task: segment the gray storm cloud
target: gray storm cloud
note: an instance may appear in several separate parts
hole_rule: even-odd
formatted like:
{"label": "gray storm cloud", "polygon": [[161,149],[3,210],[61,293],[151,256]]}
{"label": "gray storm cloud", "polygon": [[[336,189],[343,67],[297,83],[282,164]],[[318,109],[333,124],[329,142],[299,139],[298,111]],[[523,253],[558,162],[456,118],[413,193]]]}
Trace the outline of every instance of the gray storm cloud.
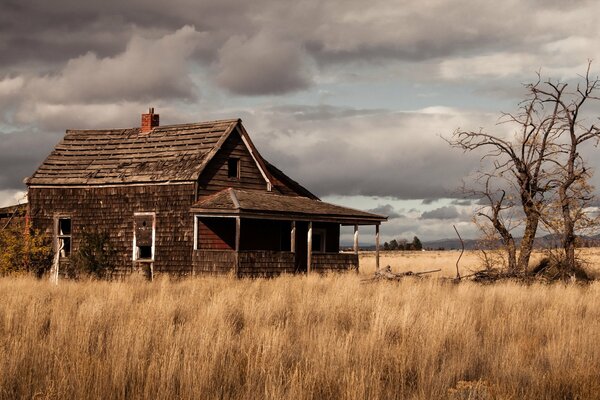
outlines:
{"label": "gray storm cloud", "polygon": [[[271,60],[265,72],[272,74],[279,64],[275,77],[281,83],[264,82],[265,87],[252,87],[241,72],[221,72],[219,79],[228,89],[247,94],[280,93],[286,90],[295,90],[311,79],[295,73],[285,79],[279,78],[295,59],[304,65],[308,56],[321,65],[382,60],[418,61],[443,57],[464,57],[481,49],[533,56],[531,48],[556,53],[564,38],[588,37],[591,31],[581,20],[598,11],[599,5],[585,2],[576,3],[544,2],[544,18],[530,18],[539,12],[540,4],[536,1],[510,1],[478,4],[475,11],[471,0],[405,1],[402,5],[384,0],[366,2],[338,0],[325,2],[314,0],[286,4],[273,0],[260,0],[249,2],[230,0],[207,0],[199,2],[173,0],[166,4],[158,0],[104,1],[100,7],[97,3],[68,0],[45,1],[39,0],[6,0],[0,14],[0,69],[9,74],[42,65],[45,72],[51,72],[69,60],[84,57],[89,52],[99,59],[111,58],[123,52],[133,37],[160,37],[176,31],[185,25],[194,26],[201,36],[194,54],[196,62],[211,65],[243,52],[250,60],[250,65],[264,66]],[[462,64],[445,65],[445,72],[452,76]],[[265,61],[261,57],[267,50],[260,45],[272,45]],[[483,69],[485,60],[475,60]],[[247,73],[248,80],[257,77]]]}
{"label": "gray storm cloud", "polygon": [[[456,126],[493,129],[499,111],[497,98],[519,99],[515,89],[542,66],[553,77],[575,76],[588,58],[600,58],[596,16],[600,11],[600,2],[516,1],[481,3],[475,8],[471,0],[411,0],[403,2],[344,0],[285,3],[273,0],[241,1],[237,0],[171,1],[145,0],[90,2],[70,0],[5,0],[0,15],[0,185],[5,189],[22,190],[21,179],[32,172],[67,128],[102,128],[136,126],[140,113],[150,105],[158,107],[163,123],[240,116],[264,156],[319,195],[351,195],[386,196],[398,199],[427,199],[428,204],[442,197],[458,197],[456,189],[478,164],[480,155],[466,155],[452,151],[438,135],[449,134]],[[404,82],[402,89],[392,95],[372,93],[371,82]],[[416,94],[435,93],[445,88],[449,92],[441,103],[434,99],[429,105],[447,104],[453,107],[426,107]],[[344,90],[353,84],[362,85],[362,104],[344,98]],[[339,93],[331,105],[326,95],[314,95],[315,90]]]}
{"label": "gray storm cloud", "polygon": [[420,219],[444,219],[442,220],[450,219],[454,219],[460,216],[459,212],[455,206],[445,206],[429,211],[423,212]]}
{"label": "gray storm cloud", "polygon": [[[476,121],[483,121],[489,116],[476,114],[472,115],[446,109],[405,112],[377,111],[369,113],[359,109],[354,113],[342,108],[334,112],[329,106],[324,114],[318,111],[319,107],[305,107],[304,113],[297,107],[286,108],[274,108],[255,113],[248,120],[249,131],[257,133],[254,139],[263,155],[307,186],[311,190],[322,195],[358,195],[389,196],[402,199],[412,199],[454,197],[461,179],[467,176],[478,164],[478,157],[453,151],[439,135],[450,133],[463,117]],[[317,118],[308,121],[304,115],[325,115],[323,119]],[[331,113],[341,115],[335,119],[330,117]]]}
{"label": "gray storm cloud", "polygon": [[392,205],[388,204],[383,204],[369,210],[368,211],[381,215],[387,216],[390,220],[392,219],[401,218],[404,216],[395,210],[395,209]]}
{"label": "gray storm cloud", "polygon": [[219,52],[219,57],[216,80],[220,86],[234,93],[249,95],[280,94],[294,91],[308,87],[312,82],[302,49],[295,43],[285,40],[279,40],[268,34],[259,33],[258,35],[250,38],[236,36],[227,41]]}

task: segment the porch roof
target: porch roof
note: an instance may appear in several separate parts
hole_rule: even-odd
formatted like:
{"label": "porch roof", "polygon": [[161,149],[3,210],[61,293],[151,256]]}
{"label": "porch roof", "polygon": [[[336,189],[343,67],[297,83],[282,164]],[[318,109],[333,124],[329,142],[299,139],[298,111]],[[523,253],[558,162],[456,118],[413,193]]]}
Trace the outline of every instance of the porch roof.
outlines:
{"label": "porch roof", "polygon": [[228,188],[198,202],[192,206],[191,211],[197,214],[216,216],[237,216],[251,218],[260,218],[330,222],[346,224],[377,225],[387,220],[385,216],[345,207],[306,197],[281,195],[270,192],[251,191]]}

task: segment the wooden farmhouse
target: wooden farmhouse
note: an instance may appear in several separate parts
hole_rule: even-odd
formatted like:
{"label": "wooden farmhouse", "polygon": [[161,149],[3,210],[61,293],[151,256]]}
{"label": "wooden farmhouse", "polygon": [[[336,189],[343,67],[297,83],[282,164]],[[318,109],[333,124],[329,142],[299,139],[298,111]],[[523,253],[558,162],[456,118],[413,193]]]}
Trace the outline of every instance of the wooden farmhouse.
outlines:
{"label": "wooden farmhouse", "polygon": [[[28,214],[32,227],[52,236],[59,267],[66,270],[86,233],[104,233],[116,255],[119,273],[144,272],[151,277],[160,273],[187,275],[232,273],[238,276],[256,276],[300,272],[358,269],[358,225],[376,225],[376,243],[380,224],[386,217],[324,202],[261,157],[239,119],[224,120],[167,126],[159,126],[159,115],[150,110],[148,114],[143,114],[141,127],[126,129],[94,130],[67,130],[66,135],[31,177],[27,179],[29,207]],[[340,252],[340,225],[355,226],[354,252]]]}

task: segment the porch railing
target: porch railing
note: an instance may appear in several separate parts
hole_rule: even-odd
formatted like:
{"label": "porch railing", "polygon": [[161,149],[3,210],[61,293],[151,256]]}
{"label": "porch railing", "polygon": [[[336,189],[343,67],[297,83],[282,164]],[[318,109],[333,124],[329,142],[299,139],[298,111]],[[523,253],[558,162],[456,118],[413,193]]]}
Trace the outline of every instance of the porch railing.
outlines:
{"label": "porch railing", "polygon": [[295,254],[291,252],[271,251],[239,251],[239,276],[273,276],[285,273],[294,273],[296,269]]}
{"label": "porch railing", "polygon": [[354,253],[312,253],[312,270],[319,272],[337,271],[354,270],[358,270],[358,255]]}

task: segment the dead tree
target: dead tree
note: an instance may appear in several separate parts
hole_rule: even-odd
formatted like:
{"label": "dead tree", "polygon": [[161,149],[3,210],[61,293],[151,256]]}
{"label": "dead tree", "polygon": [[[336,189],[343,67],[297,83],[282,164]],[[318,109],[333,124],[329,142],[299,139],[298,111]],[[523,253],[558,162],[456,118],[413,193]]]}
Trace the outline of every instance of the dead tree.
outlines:
{"label": "dead tree", "polygon": [[[491,134],[484,131],[464,131],[457,128],[449,142],[452,146],[467,151],[484,151],[483,161],[490,160],[479,172],[478,183],[484,182],[481,188],[471,191],[484,200],[486,206],[479,216],[485,217],[502,240],[507,252],[509,268],[522,273],[527,269],[537,231],[540,224],[560,235],[565,256],[565,265],[571,268],[575,266],[576,231],[589,221],[586,209],[593,197],[592,189],[589,184],[590,171],[580,153],[581,147],[587,142],[599,143],[600,129],[593,124],[585,124],[583,116],[584,106],[600,98],[595,95],[600,86],[600,80],[590,78],[590,62],[585,75],[573,91],[568,91],[568,83],[549,80],[542,81],[539,72],[537,82],[525,85],[528,96],[520,105],[517,114],[503,113],[500,123],[507,123],[518,128],[511,135]],[[518,248],[518,256],[506,213],[514,212],[515,206],[519,209],[523,232],[523,238]]]}
{"label": "dead tree", "polygon": [[[552,189],[549,177],[543,167],[548,160],[555,156],[558,150],[554,144],[558,140],[556,128],[558,104],[550,114],[544,113],[544,100],[536,89],[542,83],[540,79],[535,83],[526,85],[528,96],[520,105],[518,113],[503,113],[499,123],[515,125],[517,130],[509,136],[488,133],[482,130],[474,131],[456,130],[448,141],[453,147],[468,151],[483,151],[482,168],[479,172],[479,180],[484,179],[484,186],[473,191],[480,193],[483,201],[487,203],[488,211],[479,215],[487,218],[502,240],[506,248],[509,268],[510,272],[523,272],[527,269],[537,231],[546,202],[546,194]],[[503,216],[517,206],[521,208],[524,231],[517,255],[515,242],[511,232],[513,228]],[[503,183],[497,187],[491,185],[493,179],[499,179]],[[508,190],[514,200],[507,202]]]}
{"label": "dead tree", "polygon": [[[587,70],[581,82],[577,83],[573,91],[569,91],[568,83],[548,80],[543,86],[538,86],[534,88],[537,95],[544,99],[545,104],[551,104],[560,123],[556,128],[561,139],[557,146],[561,155],[550,160],[554,165],[552,182],[556,189],[556,206],[558,213],[549,213],[545,220],[548,227],[560,235],[565,261],[564,266],[571,269],[576,266],[575,250],[576,246],[576,230],[596,224],[585,211],[594,198],[593,189],[589,184],[591,173],[584,158],[580,154],[581,147],[587,142],[591,142],[597,145],[600,138],[600,129],[593,123],[586,123],[584,117],[585,107],[600,99],[597,95],[600,84],[599,78],[590,78],[591,62],[588,62]],[[552,219],[553,215],[560,215],[559,219]]]}

